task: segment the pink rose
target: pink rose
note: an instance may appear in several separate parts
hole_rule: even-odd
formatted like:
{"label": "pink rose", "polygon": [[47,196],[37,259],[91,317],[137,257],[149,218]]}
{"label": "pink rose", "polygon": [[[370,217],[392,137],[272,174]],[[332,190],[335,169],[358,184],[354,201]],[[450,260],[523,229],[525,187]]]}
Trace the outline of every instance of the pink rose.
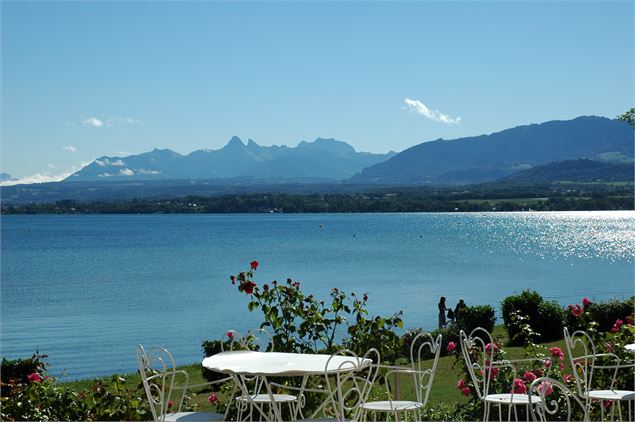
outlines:
{"label": "pink rose", "polygon": [[524,373],[523,378],[526,382],[530,383],[534,381],[537,377],[533,372],[529,371],[528,371]]}
{"label": "pink rose", "polygon": [[466,387],[466,384],[464,380],[462,379],[458,381],[456,387],[457,385],[457,388],[462,390],[462,389]]}
{"label": "pink rose", "polygon": [[620,328],[623,324],[623,322],[621,319],[617,319],[614,324],[611,330],[612,333],[616,333]]}
{"label": "pink rose", "polygon": [[208,397],[208,401],[212,404],[214,404],[218,402],[218,398],[216,394],[215,393],[211,393]]}
{"label": "pink rose", "polygon": [[573,316],[577,318],[579,317],[583,314],[584,310],[580,307],[581,306],[577,304],[575,305],[568,305],[568,308],[573,315]]}
{"label": "pink rose", "polygon": [[565,374],[563,377],[563,381],[564,380],[566,384],[568,384],[574,381],[573,375],[569,374]]}
{"label": "pink rose", "polygon": [[587,307],[591,304],[591,301],[586,297],[584,298],[583,298],[582,302],[584,307],[586,308]]}
{"label": "pink rose", "polygon": [[230,330],[225,333],[225,335],[231,340],[233,340],[235,335],[235,331],[234,330]]}
{"label": "pink rose", "polygon": [[168,400],[168,405],[167,403],[168,408],[172,408],[174,406],[174,402],[170,400],[169,402]]}
{"label": "pink rose", "polygon": [[546,359],[544,363],[546,368],[550,368],[551,364],[551,360],[547,359]]}
{"label": "pink rose", "polygon": [[27,378],[29,382],[39,382],[42,380],[41,376],[37,373],[32,373],[28,375]]}
{"label": "pink rose", "polygon": [[556,347],[552,347],[548,350],[550,351],[553,358],[557,358],[563,360],[564,360],[564,354],[562,350],[560,348]]}
{"label": "pink rose", "polygon": [[512,393],[517,394],[525,394],[527,390],[525,385],[522,379],[515,378],[513,381],[512,388]]}
{"label": "pink rose", "polygon": [[250,264],[250,266],[252,270],[256,270],[259,265],[259,262],[254,260]]}
{"label": "pink rose", "polygon": [[450,342],[449,342],[446,348],[446,350],[449,354],[450,353],[454,351],[456,347],[456,343],[452,341]]}
{"label": "pink rose", "polygon": [[470,396],[471,392],[470,388],[468,387],[466,387],[462,389],[462,394],[466,396]]}
{"label": "pink rose", "polygon": [[602,404],[603,404],[604,407],[608,409],[612,407],[614,403],[613,401],[609,400],[603,400]]}
{"label": "pink rose", "polygon": [[547,396],[553,393],[553,389],[552,384],[546,381],[542,381],[544,382],[541,382],[538,388],[541,394],[545,396]]}

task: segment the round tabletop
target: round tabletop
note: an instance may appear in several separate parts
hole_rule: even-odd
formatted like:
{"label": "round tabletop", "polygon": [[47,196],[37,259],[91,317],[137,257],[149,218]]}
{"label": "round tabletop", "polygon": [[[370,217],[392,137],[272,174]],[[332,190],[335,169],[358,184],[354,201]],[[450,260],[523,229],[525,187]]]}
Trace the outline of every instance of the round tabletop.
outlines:
{"label": "round tabletop", "polygon": [[[206,358],[201,362],[205,368],[222,373],[232,373],[240,375],[277,376],[293,376],[322,375],[326,373],[334,373],[338,371],[354,371],[362,369],[372,363],[371,359],[349,356],[318,354],[306,354],[271,352],[241,351],[225,351]],[[326,367],[328,362],[328,371]]]}

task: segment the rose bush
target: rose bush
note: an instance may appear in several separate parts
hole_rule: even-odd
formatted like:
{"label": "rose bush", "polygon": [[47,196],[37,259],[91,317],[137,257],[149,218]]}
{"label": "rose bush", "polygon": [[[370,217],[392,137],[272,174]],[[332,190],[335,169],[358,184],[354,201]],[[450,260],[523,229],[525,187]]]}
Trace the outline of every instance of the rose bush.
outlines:
{"label": "rose bush", "polygon": [[279,283],[275,280],[270,283],[259,286],[254,280],[254,275],[259,265],[259,261],[251,261],[249,270],[230,276],[230,281],[251,298],[247,305],[250,312],[258,309],[262,312],[264,320],[260,327],[271,331],[275,350],[290,352],[323,352],[330,353],[342,346],[361,354],[373,347],[377,348],[385,360],[393,360],[399,357],[399,337],[393,330],[403,325],[400,311],[388,317],[370,316],[367,309],[368,295],[364,294],[360,297],[353,293],[349,294],[336,288],[331,289],[329,300],[319,300],[312,294],[306,294],[301,288],[301,283],[288,278],[285,283]]}

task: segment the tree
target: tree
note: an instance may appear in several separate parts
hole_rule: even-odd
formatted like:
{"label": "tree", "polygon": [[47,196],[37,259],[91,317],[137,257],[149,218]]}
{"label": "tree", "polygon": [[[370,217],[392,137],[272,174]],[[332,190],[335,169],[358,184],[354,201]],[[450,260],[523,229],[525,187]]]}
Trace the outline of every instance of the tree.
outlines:
{"label": "tree", "polygon": [[623,114],[617,117],[618,120],[623,121],[629,124],[634,128],[635,128],[635,108],[631,108],[630,110]]}

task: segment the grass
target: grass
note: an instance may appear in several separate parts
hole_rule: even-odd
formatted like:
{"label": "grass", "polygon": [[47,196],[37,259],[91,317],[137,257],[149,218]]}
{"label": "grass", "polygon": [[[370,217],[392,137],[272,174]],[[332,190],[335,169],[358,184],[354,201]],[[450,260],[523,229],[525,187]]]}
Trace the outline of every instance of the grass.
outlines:
{"label": "grass", "polygon": [[[461,394],[456,387],[456,383],[463,375],[460,370],[460,366],[455,363],[456,359],[454,356],[446,356],[439,359],[436,373],[428,402],[433,405],[442,403],[451,405],[455,403],[466,403],[470,400]],[[190,385],[204,383],[200,363],[180,366],[179,369],[184,370],[188,373]],[[207,398],[211,390],[204,387],[191,390],[192,404],[198,404],[202,410],[209,409]],[[401,398],[414,397],[414,390],[412,380],[405,377],[401,379]],[[91,388],[95,380],[77,380],[63,383],[67,386],[77,391]],[[527,350],[523,347],[504,347],[509,359],[515,359],[527,357]],[[496,326],[492,334],[495,339],[507,343],[507,334],[503,326]],[[123,375],[127,379],[126,384],[131,387],[138,385],[141,381],[138,373]],[[546,349],[541,352],[546,353],[548,348],[555,346],[565,350],[564,339],[558,341],[542,344]]]}

